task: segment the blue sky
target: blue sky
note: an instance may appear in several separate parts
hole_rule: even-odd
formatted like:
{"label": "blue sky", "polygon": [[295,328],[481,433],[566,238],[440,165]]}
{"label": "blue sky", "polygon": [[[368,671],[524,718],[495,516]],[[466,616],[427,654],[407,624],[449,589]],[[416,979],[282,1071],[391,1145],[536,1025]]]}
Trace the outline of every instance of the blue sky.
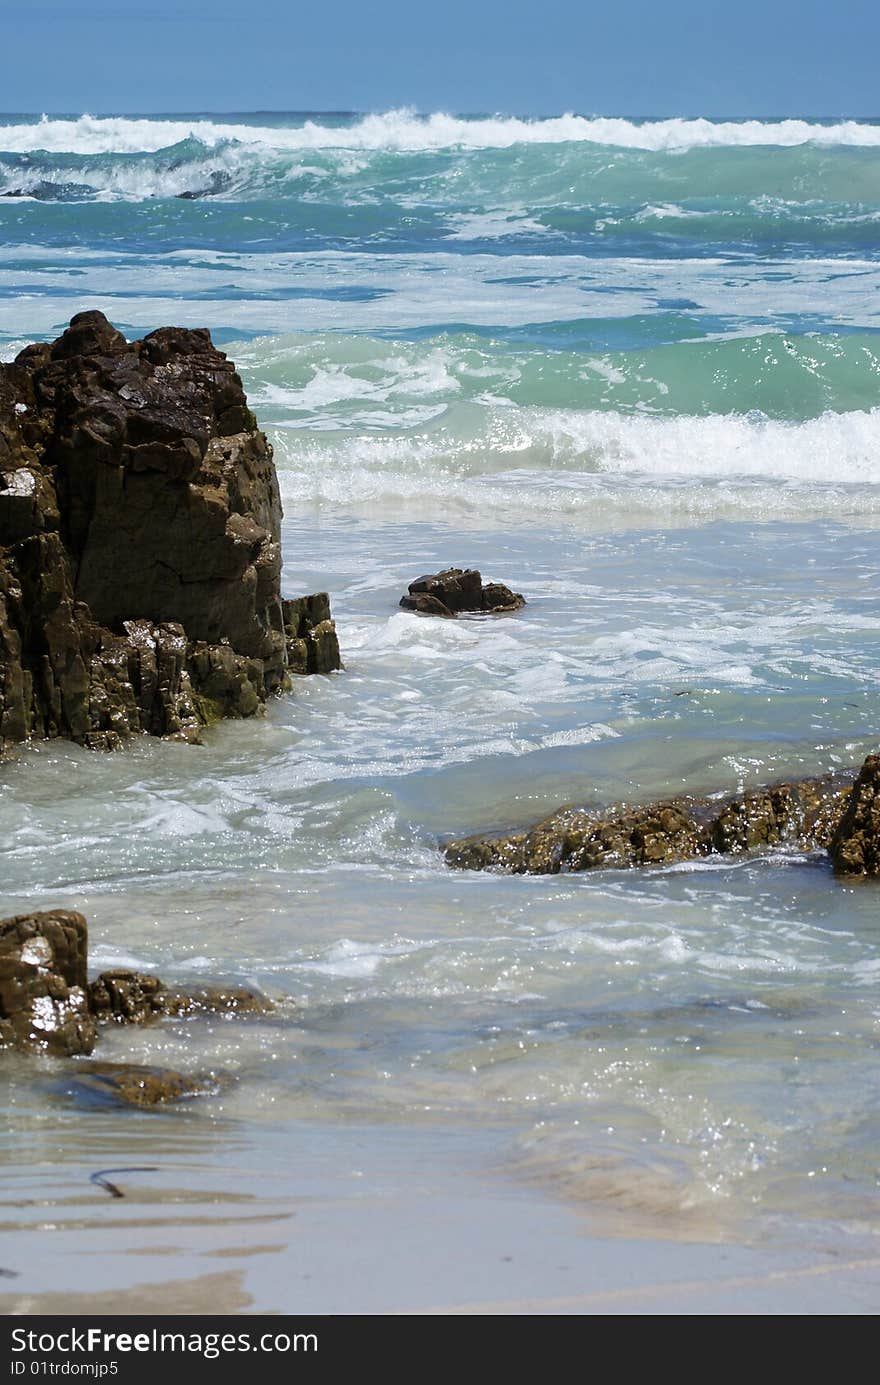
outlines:
{"label": "blue sky", "polygon": [[880,114],[876,69],[880,44],[880,4],[875,0],[603,0],[444,0],[432,6],[413,0],[308,0],[115,0],[68,0],[65,4],[0,0],[0,108],[6,111],[151,111],[336,109],[377,110],[401,105],[461,112],[652,114]]}

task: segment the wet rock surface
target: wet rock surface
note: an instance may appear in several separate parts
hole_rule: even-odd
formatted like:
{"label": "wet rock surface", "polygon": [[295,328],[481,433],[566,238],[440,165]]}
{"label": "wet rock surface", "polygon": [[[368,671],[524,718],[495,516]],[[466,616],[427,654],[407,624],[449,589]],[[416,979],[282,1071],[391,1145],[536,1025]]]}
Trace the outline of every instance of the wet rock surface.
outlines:
{"label": "wet rock surface", "polygon": [[401,598],[400,607],[420,614],[451,618],[462,612],[496,614],[517,611],[526,604],[524,596],[499,583],[484,583],[478,570],[450,568],[433,575],[422,576],[409,585],[408,594]]}
{"label": "wet rock surface", "polygon": [[846,809],[832,836],[830,851],[836,875],[880,879],[880,755],[875,754],[866,759],[852,790]]}
{"label": "wet rock surface", "polygon": [[267,998],[237,986],[209,986],[186,990],[169,986],[155,975],[119,969],[104,972],[89,984],[87,977],[88,929],[86,919],[76,911],[58,910],[0,919],[0,1045],[67,1056],[91,1053],[99,1036],[99,1023],[142,1024],[168,1016],[252,1016],[270,1014],[274,1007]]}
{"label": "wet rock surface", "polygon": [[341,656],[334,622],[331,617],[330,603],[328,593],[318,593],[310,596],[281,601],[290,672],[296,674],[327,673],[342,669]]}
{"label": "wet rock surface", "polygon": [[186,1075],[174,1069],[143,1065],[90,1061],[77,1065],[76,1071],[68,1077],[65,1086],[80,1103],[86,1105],[122,1105],[145,1109],[162,1106],[216,1091],[218,1084],[213,1076]]}
{"label": "wet rock surface", "polygon": [[186,991],[168,986],[155,975],[124,970],[102,972],[88,987],[88,1006],[97,1020],[141,1024],[166,1016],[205,1014],[238,1014],[261,1015],[270,1013],[273,1007],[267,999],[245,989],[236,987],[209,987]]}
{"label": "wet rock surface", "polygon": [[328,671],[340,666],[326,595],[281,602],[280,499],[271,448],[249,409],[240,378],[206,331],[163,328],[131,344],[98,311],[78,314],[56,342],[29,346],[10,364],[0,364],[0,748],[31,737],[63,736],[96,748],[112,748],[137,731],[197,740],[201,726],[224,716],[254,716],[273,693],[288,689],[290,672]]}
{"label": "wet rock surface", "polygon": [[713,799],[682,796],[643,806],[622,805],[604,810],[565,806],[529,830],[499,835],[479,834],[449,842],[445,848],[446,863],[458,869],[490,869],[521,874],[542,874],[675,863],[712,854],[740,854],[782,844],[805,850],[828,849],[844,815],[853,785],[853,774],[835,773],[818,778],[793,781],[742,794]]}
{"label": "wet rock surface", "polygon": [[86,972],[87,950],[87,925],[84,916],[73,911],[60,910],[0,919],[0,1044],[64,1055],[90,1054],[97,1037],[97,1025],[89,1009]]}

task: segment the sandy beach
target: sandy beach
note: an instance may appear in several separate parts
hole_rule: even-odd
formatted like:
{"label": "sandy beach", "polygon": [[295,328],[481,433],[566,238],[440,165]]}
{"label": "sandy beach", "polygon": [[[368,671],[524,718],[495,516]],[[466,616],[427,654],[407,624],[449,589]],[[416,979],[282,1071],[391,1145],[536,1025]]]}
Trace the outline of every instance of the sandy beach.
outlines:
{"label": "sandy beach", "polygon": [[[6,1281],[0,1303],[5,1314],[486,1314],[685,1315],[874,1314],[880,1285],[880,1259],[868,1245],[752,1246],[598,1234],[588,1216],[552,1200],[535,1188],[496,1177],[494,1141],[435,1132],[419,1138],[404,1130],[387,1130],[379,1142],[369,1130],[300,1127],[274,1142],[277,1165],[261,1175],[258,1190],[247,1166],[236,1166],[234,1151],[224,1169],[182,1165],[154,1174],[119,1175],[124,1201],[37,1168],[7,1189],[4,1212],[4,1274],[14,1267],[18,1278]],[[281,1168],[295,1148],[296,1172]]]}

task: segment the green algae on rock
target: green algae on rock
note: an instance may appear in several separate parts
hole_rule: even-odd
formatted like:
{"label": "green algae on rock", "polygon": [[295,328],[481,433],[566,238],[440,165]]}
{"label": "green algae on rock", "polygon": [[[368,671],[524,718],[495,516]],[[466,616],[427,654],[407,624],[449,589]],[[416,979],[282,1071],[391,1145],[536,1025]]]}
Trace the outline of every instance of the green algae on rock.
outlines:
{"label": "green algae on rock", "polygon": [[137,731],[197,740],[201,726],[221,717],[253,717],[272,694],[289,689],[290,675],[341,667],[326,595],[285,603],[280,596],[280,495],[270,446],[248,407],[239,375],[205,330],[163,328],[130,343],[98,311],[77,314],[57,342],[30,345],[10,364],[0,364],[0,748],[31,738],[65,737],[96,748],[114,748]]}

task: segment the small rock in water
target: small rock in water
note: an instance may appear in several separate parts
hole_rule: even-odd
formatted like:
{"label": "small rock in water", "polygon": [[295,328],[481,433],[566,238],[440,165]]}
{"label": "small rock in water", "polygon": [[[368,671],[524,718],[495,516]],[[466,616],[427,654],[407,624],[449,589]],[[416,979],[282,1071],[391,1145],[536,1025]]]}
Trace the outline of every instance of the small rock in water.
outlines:
{"label": "small rock in water", "polygon": [[176,1070],[150,1066],[120,1063],[87,1062],[79,1065],[65,1088],[86,1104],[120,1104],[141,1108],[151,1108],[217,1091],[216,1078],[184,1075]]}
{"label": "small rock in water", "polygon": [[166,1016],[227,1015],[265,1015],[275,1010],[270,1000],[243,987],[219,985],[187,990],[167,986],[158,976],[121,969],[106,971],[89,984],[87,977],[87,922],[81,914],[66,909],[0,919],[0,1049],[9,1046],[67,1056],[92,1053],[98,1034],[98,1021],[140,1024]]}
{"label": "small rock in water", "polygon": [[524,596],[499,583],[483,583],[480,572],[472,569],[449,568],[433,575],[425,575],[410,583],[407,595],[401,598],[400,607],[420,614],[451,618],[462,612],[498,614],[520,610],[526,604]]}
{"label": "small rock in water", "polygon": [[266,998],[240,987],[208,987],[192,991],[184,991],[166,985],[155,975],[120,969],[101,973],[88,987],[89,1008],[98,1020],[140,1024],[165,1016],[205,1013],[226,1014],[268,1014],[274,1007]]}

